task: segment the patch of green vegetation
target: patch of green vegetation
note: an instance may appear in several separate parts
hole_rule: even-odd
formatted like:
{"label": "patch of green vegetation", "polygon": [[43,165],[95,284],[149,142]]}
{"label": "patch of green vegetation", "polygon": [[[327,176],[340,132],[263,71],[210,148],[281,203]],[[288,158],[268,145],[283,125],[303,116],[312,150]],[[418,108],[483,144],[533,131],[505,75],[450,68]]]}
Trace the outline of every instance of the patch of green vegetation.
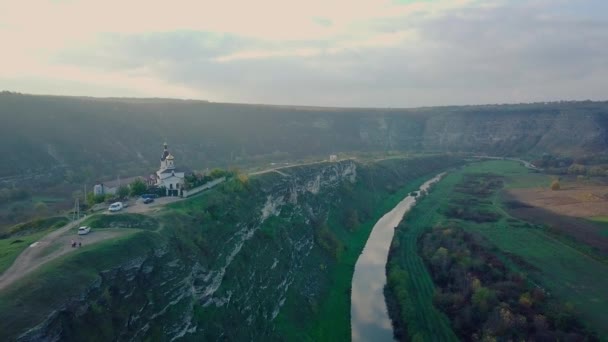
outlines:
{"label": "patch of green vegetation", "polygon": [[67,217],[50,217],[52,218],[39,219],[24,223],[10,227],[0,234],[0,274],[10,267],[19,254],[33,243],[52,231],[61,227],[68,223]]}
{"label": "patch of green vegetation", "polygon": [[[475,193],[483,179],[473,182],[474,178],[502,177],[506,184],[514,184],[519,175],[526,177],[528,171],[517,163],[508,161],[489,161],[468,165],[458,172],[451,173],[424,199],[408,214],[396,233],[389,263],[389,276],[406,270],[408,277],[402,287],[391,286],[393,301],[397,293],[405,293],[408,300],[398,300],[401,317],[396,320],[407,327],[407,333],[411,337],[418,333],[428,338],[441,331],[440,320],[433,311],[432,304],[433,284],[416,251],[416,242],[421,233],[438,224],[455,224],[469,231],[477,232],[486,238],[506,255],[511,257],[510,267],[514,267],[529,281],[545,288],[560,301],[572,305],[582,320],[593,330],[605,335],[608,331],[604,323],[608,320],[608,314],[605,309],[608,304],[608,266],[585,253],[583,248],[574,248],[543,229],[511,217],[506,213],[498,189],[487,196],[479,204],[479,196]],[[490,212],[498,216],[491,222],[485,222],[455,215],[448,209],[456,203],[469,206],[466,210]]]}
{"label": "patch of green vegetation", "polygon": [[33,234],[12,238],[0,239],[0,274],[10,267],[22,251],[29,247],[29,245],[36,241],[48,233],[47,231],[37,232]]}
{"label": "patch of green vegetation", "polygon": [[150,232],[134,232],[112,240],[107,241],[77,250],[42,266],[40,269],[14,283],[0,293],[0,330],[3,337],[14,337],[26,328],[34,326],[47,317],[51,310],[60,307],[72,298],[79,296],[99,277],[99,273],[121,264],[121,263],[152,250],[160,242],[158,234]]}
{"label": "patch of green vegetation", "polygon": [[498,258],[502,254],[485,239],[476,233],[466,232],[456,225],[448,227],[437,226],[422,235],[419,242],[419,252],[428,268],[437,287],[434,297],[434,304],[450,317],[452,325],[460,338],[465,341],[482,340],[563,340],[567,339],[584,340],[598,339],[585,330],[569,306],[558,303],[552,298],[548,298],[543,290],[525,281],[516,271],[511,270]]}
{"label": "patch of green vegetation", "polygon": [[[357,170],[358,181],[354,184],[344,183],[339,190],[339,201],[331,205],[327,219],[327,226],[344,246],[338,259],[320,257],[311,259],[309,272],[321,272],[328,277],[325,284],[326,290],[312,302],[308,299],[297,300],[296,290],[290,292],[294,298],[290,297],[278,318],[280,331],[287,340],[301,340],[334,341],[351,340],[350,321],[350,291],[355,264],[375,223],[381,217],[412,191],[417,189],[425,181],[455,163],[441,158],[426,157],[407,159],[390,159],[368,164]],[[353,229],[353,211],[357,213],[358,225]]]}
{"label": "patch of green vegetation", "polygon": [[14,237],[27,235],[43,231],[57,229],[67,224],[69,221],[67,217],[60,216],[56,217],[51,217],[47,218],[37,219],[27,222],[18,224],[8,228],[0,232],[0,239],[4,239],[10,237]]}
{"label": "patch of green vegetation", "polygon": [[608,216],[598,216],[589,218],[587,218],[591,221],[595,223],[604,227],[604,228],[601,229],[600,233],[603,237],[604,236],[608,237]]}
{"label": "patch of green vegetation", "polygon": [[89,226],[92,228],[135,228],[147,230],[157,230],[159,227],[159,222],[153,217],[141,214],[125,213],[118,214],[99,214],[93,215],[85,220],[82,224],[84,226]]}
{"label": "patch of green vegetation", "polygon": [[[49,330],[63,328],[61,338],[79,340],[88,335],[107,340],[132,337],[153,340],[167,338],[167,330],[188,322],[200,328],[184,337],[193,340],[214,340],[220,337],[229,340],[350,340],[350,288],[355,264],[375,221],[424,181],[447,168],[461,163],[460,159],[434,156],[421,158],[387,160],[368,164],[350,162],[317,164],[284,170],[289,176],[272,173],[252,177],[246,182],[235,178],[190,199],[169,204],[154,219],[165,228],[156,232],[145,231],[139,234],[152,234],[161,240],[130,239],[128,243],[114,245],[115,252],[131,259],[139,257],[159,242],[164,246],[145,256],[144,268],[109,274],[98,287],[89,288],[85,301],[63,311],[49,323]],[[72,270],[55,268],[53,272],[40,275],[38,292],[27,291],[21,299],[30,308],[30,301],[38,301],[39,292],[57,291],[55,283],[45,278],[58,276],[67,278]],[[36,321],[56,303],[48,299],[31,307],[43,312],[10,331],[16,331]],[[2,312],[15,315],[17,304],[0,296],[0,321],[5,319]],[[334,176],[356,167],[356,181],[352,184],[347,177],[337,180]],[[85,224],[119,216],[114,214],[89,218]],[[77,273],[74,280],[82,284],[91,284],[91,279]],[[323,181],[317,191],[307,187],[320,177]],[[61,291],[80,294],[79,289],[72,285]],[[89,255],[94,260],[106,258],[105,254]],[[151,327],[142,335],[134,335],[145,326]],[[129,258],[124,249],[134,248]],[[297,196],[292,196],[294,187],[298,187]],[[74,264],[66,258],[62,264]],[[134,321],[135,312],[141,319]],[[6,326],[0,323],[0,332]],[[33,286],[30,282],[20,286]]]}

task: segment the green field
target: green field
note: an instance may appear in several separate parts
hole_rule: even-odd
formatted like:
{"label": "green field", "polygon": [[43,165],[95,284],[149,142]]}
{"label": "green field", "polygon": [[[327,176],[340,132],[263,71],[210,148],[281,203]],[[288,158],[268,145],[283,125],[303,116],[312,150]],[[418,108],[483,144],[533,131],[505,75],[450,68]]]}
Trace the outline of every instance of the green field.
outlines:
{"label": "green field", "polygon": [[19,254],[31,244],[39,239],[48,233],[48,231],[44,231],[16,238],[8,238],[0,240],[0,274],[10,267]]}
{"label": "green field", "polygon": [[600,232],[601,235],[606,236],[608,237],[608,216],[595,216],[597,217],[593,217],[589,218],[589,220],[595,223],[597,223],[604,227]]}
{"label": "green field", "polygon": [[52,218],[41,219],[19,224],[4,230],[0,235],[0,274],[10,267],[10,266],[22,251],[32,243],[36,241],[53,230],[59,228],[68,222],[67,218],[63,217],[50,217]]}
{"label": "green field", "polygon": [[155,218],[141,214],[125,213],[118,214],[109,215],[103,214],[96,214],[91,216],[84,221],[81,225],[89,226],[92,228],[102,229],[107,228],[134,228],[146,230],[155,230],[159,229],[159,223]]}
{"label": "green field", "polygon": [[518,163],[507,161],[489,161],[469,165],[457,172],[451,173],[432,190],[429,196],[424,199],[409,213],[397,232],[393,244],[395,250],[389,262],[392,273],[406,271],[407,277],[402,286],[407,292],[403,297],[407,299],[400,307],[409,308],[401,313],[411,338],[415,333],[425,337],[449,335],[450,329],[445,327],[445,318],[438,314],[433,306],[432,298],[434,286],[417,252],[416,242],[421,233],[437,224],[453,223],[468,230],[480,233],[503,252],[520,257],[533,267],[522,267],[518,269],[532,282],[544,287],[552,295],[562,302],[572,304],[580,314],[581,319],[601,335],[608,336],[608,313],[605,309],[608,305],[608,266],[575,248],[565,244],[541,228],[530,225],[509,216],[504,209],[499,191],[465,209],[493,215],[498,218],[491,222],[476,222],[472,220],[448,218],[445,214],[446,210],[458,200],[463,200],[463,196],[455,192],[455,188],[461,183],[467,174],[489,173],[502,176],[506,187],[524,187],[547,186],[548,177],[531,173]]}

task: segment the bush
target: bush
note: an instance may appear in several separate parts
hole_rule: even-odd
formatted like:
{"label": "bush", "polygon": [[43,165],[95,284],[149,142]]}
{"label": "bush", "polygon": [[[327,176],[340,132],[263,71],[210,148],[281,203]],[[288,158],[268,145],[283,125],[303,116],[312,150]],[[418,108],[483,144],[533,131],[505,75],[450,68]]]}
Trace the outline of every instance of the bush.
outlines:
{"label": "bush", "polygon": [[117,190],[117,196],[122,199],[128,197],[130,192],[129,187],[125,185],[121,185]]}
{"label": "bush", "polygon": [[147,186],[145,182],[140,178],[139,178],[135,180],[130,184],[130,192],[132,196],[138,196],[144,194],[147,190]]}
{"label": "bush", "polygon": [[551,184],[551,190],[555,191],[560,190],[561,186],[560,187],[560,182],[558,180],[554,180]]}

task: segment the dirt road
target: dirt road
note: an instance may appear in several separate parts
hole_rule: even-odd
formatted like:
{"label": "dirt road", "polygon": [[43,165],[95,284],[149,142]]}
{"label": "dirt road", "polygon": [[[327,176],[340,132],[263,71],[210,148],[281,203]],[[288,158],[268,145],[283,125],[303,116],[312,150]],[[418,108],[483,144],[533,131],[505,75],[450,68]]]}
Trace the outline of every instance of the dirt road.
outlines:
{"label": "dirt road", "polygon": [[105,229],[92,230],[88,235],[81,236],[77,235],[76,227],[84,220],[84,218],[68,224],[50,233],[31,245],[20,254],[10,268],[5,271],[0,277],[0,291],[21,278],[37,269],[41,266],[61,256],[71,252],[77,251],[79,247],[73,248],[70,241],[75,241],[83,243],[81,248],[86,248],[92,244],[126,234],[133,231],[128,229],[115,230]]}
{"label": "dirt road", "polygon": [[[160,197],[155,199],[155,201],[149,204],[144,204],[142,199],[138,199],[134,201],[129,203],[129,206],[116,213],[148,213],[157,211],[161,209],[164,205],[184,200],[187,198],[175,197]],[[111,212],[105,211],[105,214],[112,214]]]}

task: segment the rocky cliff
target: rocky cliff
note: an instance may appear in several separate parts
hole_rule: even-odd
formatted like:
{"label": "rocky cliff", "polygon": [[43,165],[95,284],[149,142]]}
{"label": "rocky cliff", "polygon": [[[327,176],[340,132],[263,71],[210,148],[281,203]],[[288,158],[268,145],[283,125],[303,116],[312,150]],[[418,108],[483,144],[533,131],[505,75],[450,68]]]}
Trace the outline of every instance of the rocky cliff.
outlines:
{"label": "rocky cliff", "polygon": [[[438,157],[387,160],[366,165],[350,161],[317,164],[286,169],[280,173],[268,173],[246,181],[234,179],[204,194],[172,205],[155,217],[164,228],[158,232],[144,231],[123,242],[116,242],[87,254],[87,264],[78,258],[67,259],[56,265],[51,273],[76,272],[70,277],[48,280],[49,273],[39,273],[0,296],[0,332],[4,337],[30,341],[67,339],[72,340],[274,340],[345,338],[350,337],[348,292],[354,264],[376,219],[421,182],[437,173],[460,163],[456,158]],[[40,292],[56,293],[53,301],[42,299],[35,304],[37,311],[29,311]],[[98,264],[120,253],[128,253],[105,268]],[[35,281],[37,292],[22,290]],[[75,285],[72,278],[88,280]]]}

